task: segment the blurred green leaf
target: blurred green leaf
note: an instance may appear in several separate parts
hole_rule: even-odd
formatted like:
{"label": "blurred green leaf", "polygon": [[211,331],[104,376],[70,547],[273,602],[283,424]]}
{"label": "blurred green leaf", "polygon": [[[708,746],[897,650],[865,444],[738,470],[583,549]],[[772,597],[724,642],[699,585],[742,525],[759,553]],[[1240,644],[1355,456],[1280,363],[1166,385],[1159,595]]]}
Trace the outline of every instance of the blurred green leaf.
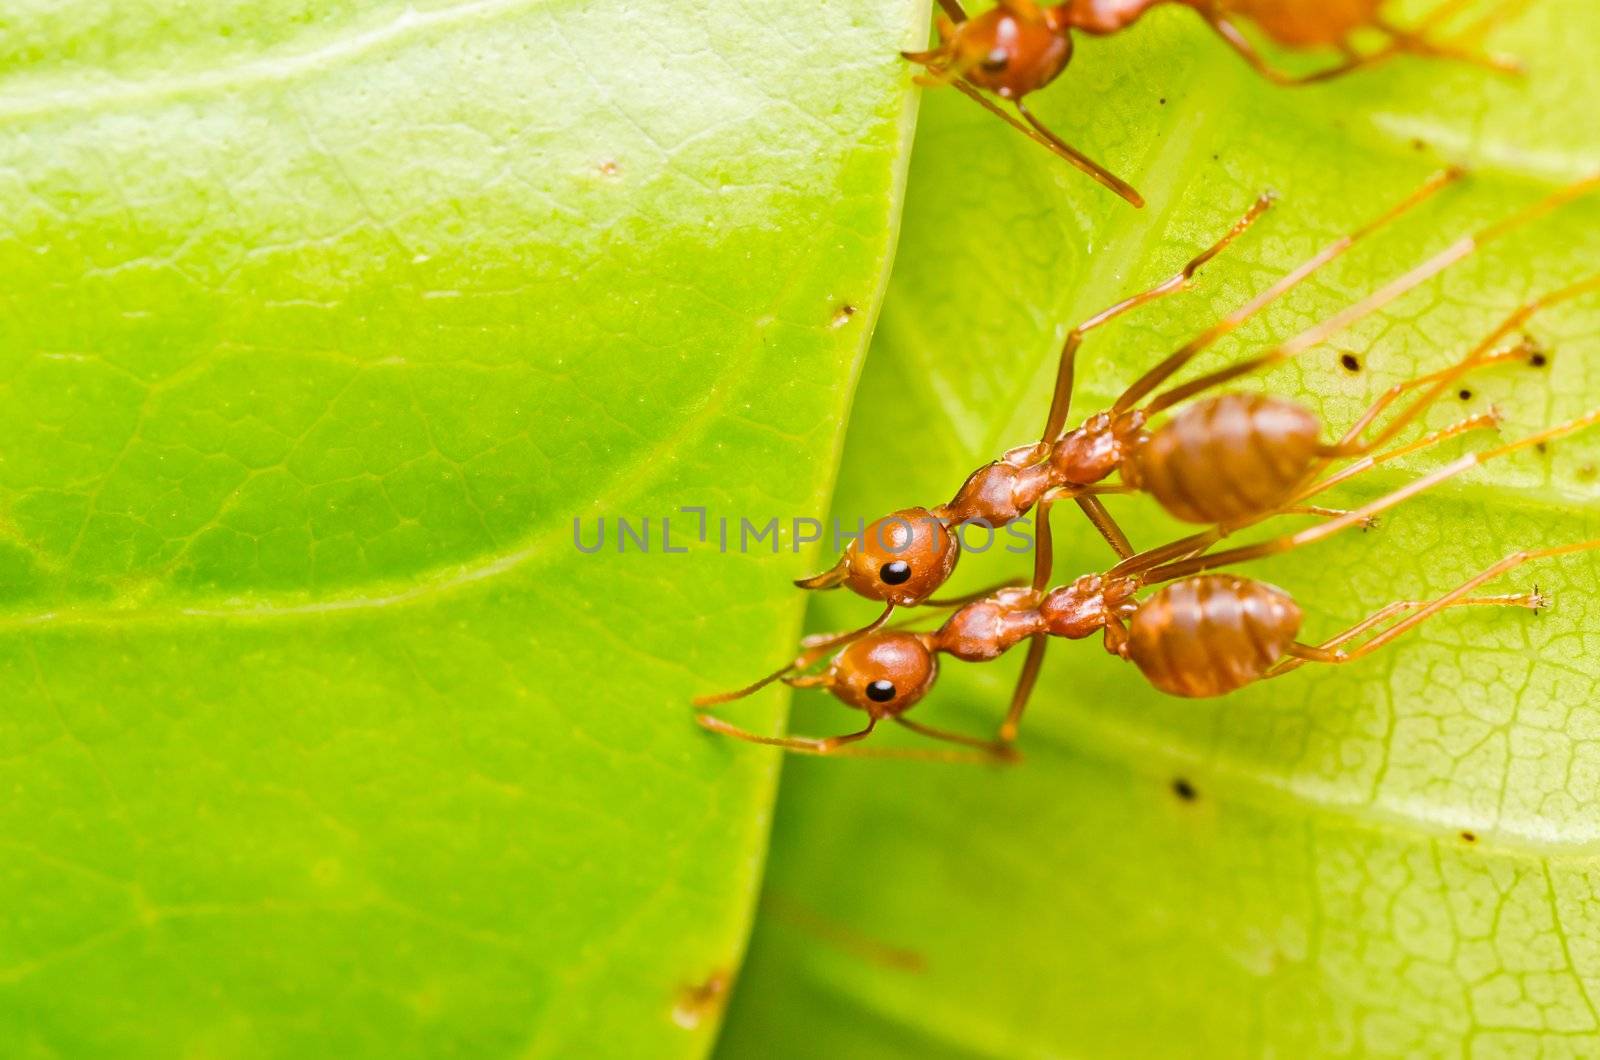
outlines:
{"label": "blurred green leaf", "polygon": [[[228,0],[186,5],[13,0],[0,15],[0,789],[0,1055],[17,1056],[692,1056],[705,1050],[718,1000],[676,1012],[681,994],[736,962],[749,920],[775,774],[771,759],[729,752],[691,724],[688,697],[793,643],[800,601],[767,589],[804,556],[731,561],[709,546],[663,556],[660,518],[696,503],[733,517],[815,513],[833,470],[845,404],[890,259],[911,94],[896,51],[921,35],[925,2],[781,5],[467,0]],[[615,517],[651,520],[652,553],[615,555]],[[608,556],[574,550],[573,521],[608,520]],[[675,545],[693,544],[693,517],[674,522]]]}
{"label": "blurred green leaf", "polygon": [[[1165,699],[1094,642],[1056,645],[1023,730],[1024,765],[1004,772],[865,760],[795,761],[786,768],[763,912],[722,1051],[724,1056],[1591,1056],[1599,1033],[1600,747],[1600,608],[1589,596],[1600,570],[1593,555],[1523,569],[1509,583],[1554,590],[1550,613],[1451,613],[1357,666],[1311,670],[1213,702]],[[1161,11],[1124,36],[1089,43],[1037,106],[1064,134],[1138,185],[1153,207],[1137,214],[950,92],[929,94],[918,138],[898,265],[855,407],[836,512],[843,520],[948,498],[967,471],[1038,432],[1064,328],[1173,269],[1223,229],[1267,185],[1284,198],[1241,245],[1207,269],[1197,292],[1169,300],[1090,341],[1081,360],[1078,414],[1101,407],[1141,370],[1321,244],[1403,194],[1443,161],[1472,160],[1474,178],[1328,271],[1204,362],[1216,366],[1323,317],[1457,235],[1600,165],[1594,137],[1600,14],[1581,0],[1549,0],[1492,39],[1530,61],[1529,81],[1511,84],[1471,70],[1409,60],[1316,90],[1282,91],[1258,81],[1185,10]],[[1503,462],[1395,510],[1379,528],[1242,570],[1288,587],[1307,608],[1306,636],[1327,635],[1394,599],[1436,594],[1515,548],[1600,536],[1594,434]],[[1341,426],[1391,383],[1447,363],[1522,299],[1596,271],[1600,202],[1587,201],[1502,243],[1332,343],[1249,385],[1299,397]],[[1551,368],[1502,367],[1476,375],[1428,421],[1436,426],[1496,403],[1512,437],[1600,404],[1600,306],[1592,299],[1536,319],[1531,330],[1555,351]],[[1020,657],[986,667],[949,663],[920,718],[982,734],[999,722]],[[1076,516],[1063,512],[1059,581],[1109,564],[1107,550]],[[1140,497],[1113,506],[1138,544],[1164,541],[1175,528]],[[795,711],[797,732],[847,732],[854,718],[813,696]],[[1343,498],[1373,497],[1451,453],[1370,474]],[[1025,559],[995,554],[963,565],[962,586],[1021,573]],[[847,629],[871,610],[863,601],[826,599],[814,624]]]}

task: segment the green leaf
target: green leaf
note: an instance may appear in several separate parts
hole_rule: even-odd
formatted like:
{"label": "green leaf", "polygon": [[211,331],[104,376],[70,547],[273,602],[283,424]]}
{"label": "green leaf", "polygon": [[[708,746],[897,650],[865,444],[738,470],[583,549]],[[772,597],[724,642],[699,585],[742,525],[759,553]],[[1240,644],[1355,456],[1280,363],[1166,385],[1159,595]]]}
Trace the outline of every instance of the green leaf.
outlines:
{"label": "green leaf", "polygon": [[[1306,670],[1216,701],[1167,699],[1094,642],[1055,644],[1022,732],[1026,762],[1008,771],[865,760],[797,761],[786,768],[764,905],[724,1046],[724,1056],[1588,1056],[1600,1031],[1600,827],[1596,555],[1524,567],[1496,590],[1552,589],[1554,610],[1451,612],[1357,665]],[[1038,433],[1064,328],[1174,270],[1270,185],[1283,199],[1238,247],[1206,268],[1199,286],[1091,339],[1080,361],[1079,416],[1102,407],[1143,368],[1334,236],[1402,196],[1442,161],[1473,160],[1472,180],[1355,252],[1202,362],[1217,367],[1326,316],[1456,237],[1600,165],[1593,138],[1600,14],[1580,0],[1551,0],[1491,39],[1531,64],[1525,85],[1414,59],[1314,90],[1280,91],[1254,78],[1185,10],[1162,11],[1125,35],[1087,44],[1037,108],[1070,139],[1135,182],[1153,205],[1137,214],[951,93],[931,93],[924,105],[898,262],[854,412],[836,511],[844,520],[947,499],[970,469]],[[1394,599],[1435,595],[1515,549],[1600,537],[1600,438],[1591,433],[1495,464],[1394,510],[1378,528],[1239,570],[1287,587],[1307,609],[1306,636],[1325,637]],[[1600,201],[1590,199],[1498,244],[1368,323],[1247,386],[1302,398],[1338,430],[1389,384],[1447,364],[1521,300],[1594,273],[1600,258]],[[1512,438],[1600,404],[1600,299],[1589,297],[1530,324],[1554,354],[1549,369],[1505,365],[1476,374],[1428,418],[1436,426],[1496,403]],[[950,662],[918,718],[983,735],[999,723],[1020,658],[983,667]],[[1077,514],[1060,511],[1059,581],[1109,565],[1108,551]],[[1462,450],[1456,446],[1368,475],[1337,495],[1348,502],[1378,495]],[[1145,498],[1111,499],[1137,545],[1163,542],[1177,529]],[[794,711],[796,731],[847,732],[854,718],[813,695]],[[962,568],[963,588],[1023,573],[1028,560],[1000,551]],[[815,624],[848,629],[871,610],[860,600],[825,600]]]}
{"label": "green leaf", "polygon": [[[730,557],[693,541],[694,516],[673,520],[675,555],[662,555],[661,518],[688,504],[736,517],[814,513],[831,478],[843,409],[888,270],[912,95],[897,50],[921,35],[925,2],[787,5],[415,0],[226,0],[196,5],[12,0],[0,21],[0,791],[0,1054],[14,1056],[696,1056],[710,1043],[718,1001],[673,1010],[738,959],[747,930],[776,772],[768,757],[734,753],[693,726],[687,700],[794,642],[800,601],[768,588],[811,556]],[[651,553],[616,554],[616,517],[651,520]],[[607,519],[607,556],[576,551],[572,524]]]}

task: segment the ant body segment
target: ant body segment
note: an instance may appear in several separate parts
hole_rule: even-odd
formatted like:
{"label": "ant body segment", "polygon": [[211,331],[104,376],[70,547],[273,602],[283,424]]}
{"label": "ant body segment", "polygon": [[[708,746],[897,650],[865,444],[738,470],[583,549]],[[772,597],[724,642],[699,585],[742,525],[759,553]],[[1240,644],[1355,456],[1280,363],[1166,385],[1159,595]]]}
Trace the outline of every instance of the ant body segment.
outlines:
{"label": "ant body segment", "polygon": [[[1599,409],[1518,440],[1466,454],[1362,506],[1302,530],[1223,551],[1206,551],[1229,531],[1226,525],[1126,558],[1111,568],[1050,589],[1052,558],[1049,523],[1042,518],[1031,586],[1002,588],[962,605],[934,631],[880,630],[846,644],[820,673],[808,673],[837,643],[836,638],[814,638],[781,676],[792,687],[825,689],[847,706],[867,713],[867,725],[859,731],[826,738],[760,736],[704,713],[697,717],[702,727],[737,738],[810,754],[870,754],[893,757],[1012,760],[1014,739],[1050,637],[1084,639],[1099,633],[1107,652],[1134,664],[1158,690],[1180,697],[1215,697],[1313,663],[1338,665],[1364,658],[1445,609],[1463,606],[1512,606],[1538,610],[1550,602],[1541,591],[1473,597],[1480,586],[1534,560],[1600,549],[1599,539],[1513,553],[1433,600],[1396,601],[1318,644],[1299,641],[1303,613],[1288,592],[1257,580],[1212,571],[1302,547],[1369,520],[1412,497],[1491,460],[1600,424]],[[929,727],[903,717],[934,687],[940,654],[971,662],[991,661],[1025,640],[1031,645],[1008,712],[993,742]],[[1600,274],[1518,307],[1456,367],[1478,364],[1538,310],[1600,290]],[[888,720],[928,737],[965,746],[969,751],[943,753],[851,748]],[[1374,466],[1387,455],[1371,458],[1304,488],[1295,499],[1307,498]],[[1430,443],[1431,436],[1403,448],[1409,452]],[[1143,600],[1139,592],[1160,586]]]}
{"label": "ant body segment", "polygon": [[[1295,401],[1227,392],[1199,401],[1152,429],[1151,417],[1212,387],[1295,357],[1402,296],[1479,248],[1599,185],[1600,174],[1569,184],[1509,217],[1463,237],[1350,307],[1274,348],[1146,399],[1192,359],[1364,238],[1460,178],[1461,170],[1445,170],[1373,221],[1329,244],[1239,309],[1196,336],[1132,384],[1107,411],[1095,413],[1074,430],[1062,432],[1070,410],[1076,352],[1087,333],[1125,312],[1188,286],[1197,269],[1233,241],[1270,203],[1264,196],[1227,234],[1168,279],[1105,310],[1070,331],[1061,350],[1053,401],[1039,442],[1018,448],[971,474],[949,504],[899,510],[869,525],[832,568],[795,583],[805,589],[845,588],[886,605],[872,624],[830,640],[831,648],[884,627],[897,608],[927,605],[956,569],[960,548],[951,528],[969,522],[998,528],[1037,508],[1041,525],[1057,502],[1074,500],[1122,560],[1135,554],[1126,536],[1099,499],[1105,494],[1147,492],[1178,520],[1221,527],[1207,533],[1225,535],[1276,513],[1341,517],[1340,510],[1303,505],[1307,486],[1334,461],[1351,459],[1340,480],[1373,464],[1496,422],[1493,412],[1470,417],[1419,442],[1385,453],[1378,452],[1472,369],[1514,359],[1534,361],[1543,356],[1526,338],[1501,349],[1477,352],[1448,368],[1397,384],[1384,393],[1337,440],[1323,443],[1317,417]],[[698,698],[700,706],[739,698],[785,675],[786,667],[738,691]],[[1364,437],[1381,413],[1417,388],[1424,391],[1371,437]],[[1540,307],[1536,302],[1518,313],[1524,321]],[[1120,473],[1120,483],[1103,481]]]}
{"label": "ant body segment", "polygon": [[[1052,83],[1071,62],[1074,30],[1099,37],[1125,30],[1156,6],[1175,4],[1192,9],[1259,74],[1276,84],[1288,86],[1322,82],[1405,53],[1463,60],[1512,73],[1520,69],[1514,62],[1473,52],[1464,42],[1478,38],[1526,0],[1512,0],[1474,24],[1453,43],[1436,42],[1428,34],[1463,9],[1466,0],[1447,0],[1411,29],[1396,27],[1381,14],[1386,0],[1071,0],[1053,5],[1029,0],[1002,0],[990,11],[969,18],[959,0],[938,0],[945,13],[938,23],[940,46],[929,50],[902,52],[905,58],[924,67],[918,83],[930,85],[948,84],[1137,207],[1145,201],[1133,187],[1053,133],[1027,106],[1023,97]],[[1292,49],[1335,48],[1344,55],[1341,61],[1308,75],[1290,75],[1268,63],[1233,20],[1246,19],[1276,44]],[[1389,38],[1386,45],[1363,54],[1350,41],[1360,30],[1373,30]],[[991,99],[991,95],[1012,104],[1016,116]]]}

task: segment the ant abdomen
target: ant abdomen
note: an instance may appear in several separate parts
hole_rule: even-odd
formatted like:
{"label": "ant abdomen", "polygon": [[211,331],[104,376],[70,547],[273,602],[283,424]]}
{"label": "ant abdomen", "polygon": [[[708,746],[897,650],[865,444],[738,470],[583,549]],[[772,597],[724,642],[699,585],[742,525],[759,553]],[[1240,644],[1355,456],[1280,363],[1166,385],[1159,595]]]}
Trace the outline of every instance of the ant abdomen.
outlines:
{"label": "ant abdomen", "polygon": [[1310,411],[1294,401],[1265,395],[1226,393],[1191,405],[1126,452],[1122,469],[1126,484],[1149,493],[1174,517],[1191,523],[1226,523],[1279,509],[1289,500],[1322,453],[1320,423]]}
{"label": "ant abdomen", "polygon": [[1226,14],[1241,16],[1251,21],[1265,34],[1279,44],[1293,48],[1307,48],[1342,44],[1359,30],[1380,23],[1380,12],[1386,0],[1232,0],[1224,0],[1218,5]]}
{"label": "ant abdomen", "polygon": [[1288,653],[1302,624],[1302,611],[1287,593],[1266,583],[1228,575],[1199,575],[1171,583],[1140,604],[1131,619],[1124,653],[1156,688],[1171,695],[1190,698],[1219,696],[1252,683],[1261,678]]}

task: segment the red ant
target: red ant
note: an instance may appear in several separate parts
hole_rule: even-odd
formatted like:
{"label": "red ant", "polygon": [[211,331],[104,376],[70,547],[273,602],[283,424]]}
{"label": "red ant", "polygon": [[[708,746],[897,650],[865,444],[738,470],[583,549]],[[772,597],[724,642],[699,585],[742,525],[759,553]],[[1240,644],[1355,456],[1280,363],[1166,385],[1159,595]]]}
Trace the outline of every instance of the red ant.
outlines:
{"label": "red ant", "polygon": [[[925,736],[980,749],[986,759],[1013,759],[1011,747],[1049,638],[1083,639],[1100,632],[1107,651],[1136,665],[1155,688],[1175,696],[1213,698],[1310,663],[1343,664],[1367,656],[1446,608],[1474,605],[1516,606],[1537,610],[1550,602],[1541,592],[1482,597],[1469,596],[1474,589],[1533,560],[1600,548],[1598,539],[1511,554],[1434,600],[1395,602],[1319,644],[1298,641],[1303,615],[1289,593],[1260,581],[1208,571],[1306,546],[1366,520],[1480,464],[1600,424],[1600,409],[1527,437],[1463,456],[1359,508],[1297,532],[1214,553],[1205,551],[1226,533],[1225,526],[1125,558],[1105,573],[1084,575],[1063,586],[1048,588],[1052,568],[1049,523],[1041,518],[1033,581],[1028,588],[1003,588],[961,606],[938,629],[924,634],[885,629],[849,643],[820,674],[806,674],[838,641],[814,638],[782,676],[793,687],[826,689],[847,706],[866,712],[868,724],[859,731],[823,739],[760,736],[703,713],[697,720],[708,729],[745,740],[812,754],[834,754],[869,735],[887,719]],[[903,715],[933,688],[940,653],[971,662],[990,661],[1026,639],[1032,643],[1009,710],[994,742],[913,723]],[[1467,368],[1493,355],[1494,346],[1536,311],[1600,289],[1600,274],[1519,307],[1461,362]],[[1301,498],[1313,495],[1379,462],[1371,457],[1359,467],[1331,476],[1301,491]],[[1352,648],[1345,645],[1398,617],[1394,623]],[[929,757],[926,753],[879,751],[879,755]],[[1141,601],[1136,594],[1156,584],[1162,587]],[[970,753],[930,756],[961,760]]]}
{"label": "red ant", "polygon": [[[1138,405],[1192,359],[1365,237],[1460,178],[1460,169],[1434,175],[1410,196],[1366,225],[1333,242],[1246,304],[1192,339],[1131,385],[1107,411],[1097,413],[1063,434],[1072,395],[1076,353],[1086,333],[1130,310],[1187,286],[1197,269],[1236,238],[1268,204],[1262,198],[1227,234],[1170,278],[1099,313],[1069,332],[1061,351],[1054,396],[1039,443],[1012,450],[970,476],[949,504],[899,510],[867,526],[831,569],[795,583],[805,589],[845,588],[886,605],[872,624],[834,640],[832,647],[882,628],[897,608],[925,605],[950,577],[959,558],[959,539],[949,528],[966,523],[1003,527],[1038,507],[1041,523],[1053,505],[1067,499],[1076,502],[1120,557],[1128,558],[1135,550],[1098,497],[1114,493],[1146,491],[1179,520],[1220,524],[1226,534],[1274,513],[1340,516],[1339,510],[1297,505],[1304,486],[1334,461],[1355,458],[1354,471],[1414,448],[1373,456],[1472,369],[1516,358],[1543,359],[1528,340],[1395,385],[1377,399],[1338,440],[1324,444],[1316,416],[1297,403],[1274,397],[1227,393],[1197,402],[1151,431],[1150,417],[1210,388],[1296,356],[1391,302],[1488,243],[1600,184],[1600,174],[1570,184],[1508,218],[1462,238],[1347,309],[1264,353],[1174,387]],[[1408,392],[1425,387],[1425,391],[1371,438],[1362,437],[1378,416]],[[740,697],[784,676],[786,667],[738,691],[699,698],[701,706]],[[1492,413],[1471,418],[1429,439],[1426,445],[1495,422]],[[1120,471],[1120,485],[1102,481]]]}
{"label": "red ant", "polygon": [[[1000,0],[996,7],[969,20],[959,0],[939,0],[947,16],[939,20],[940,47],[902,55],[927,69],[916,80],[925,85],[951,84],[986,109],[1057,154],[1135,206],[1142,207],[1145,200],[1131,186],[1065,142],[1033,114],[1022,98],[1050,84],[1067,67],[1073,52],[1072,30],[1102,37],[1127,28],[1156,6],[1175,3],[1193,9],[1261,75],[1282,86],[1322,82],[1405,53],[1460,59],[1511,73],[1521,69],[1514,61],[1479,54],[1461,45],[1432,42],[1427,34],[1460,11],[1471,0],[1448,0],[1412,29],[1398,28],[1381,15],[1386,0],[1073,0],[1053,5],[1027,0]],[[1268,64],[1231,19],[1246,18],[1277,44],[1291,48],[1335,47],[1345,55],[1341,62],[1308,75],[1289,75]],[[1511,0],[1474,24],[1459,40],[1475,40],[1527,0]],[[1365,28],[1387,35],[1389,44],[1365,55],[1351,45],[1352,36]],[[1022,121],[1000,107],[985,92],[1012,103]]]}

